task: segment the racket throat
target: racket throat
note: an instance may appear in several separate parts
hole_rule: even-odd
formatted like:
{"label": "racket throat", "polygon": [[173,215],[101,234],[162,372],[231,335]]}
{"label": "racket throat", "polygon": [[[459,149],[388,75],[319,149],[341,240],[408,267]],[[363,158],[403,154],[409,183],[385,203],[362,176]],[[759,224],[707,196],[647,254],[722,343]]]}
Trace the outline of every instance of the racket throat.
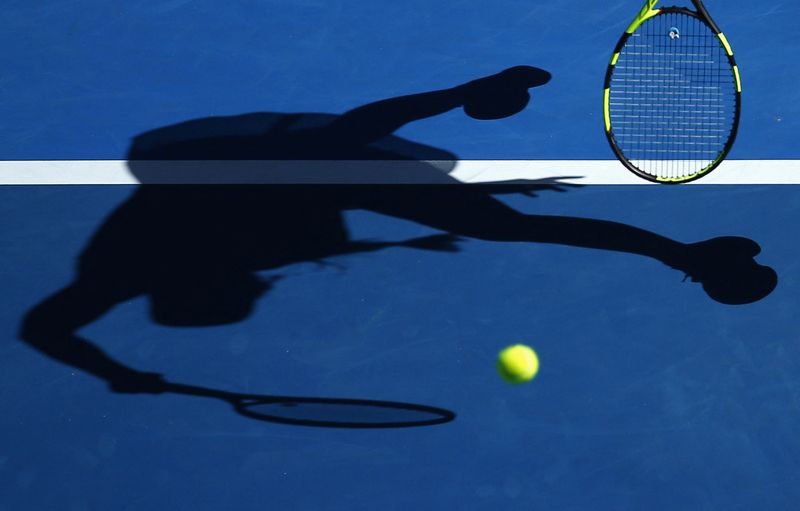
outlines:
{"label": "racket throat", "polygon": [[626,34],[633,34],[640,25],[649,19],[659,14],[661,11],[653,8],[657,2],[657,0],[648,0],[648,1],[637,16],[631,23],[626,30]]}

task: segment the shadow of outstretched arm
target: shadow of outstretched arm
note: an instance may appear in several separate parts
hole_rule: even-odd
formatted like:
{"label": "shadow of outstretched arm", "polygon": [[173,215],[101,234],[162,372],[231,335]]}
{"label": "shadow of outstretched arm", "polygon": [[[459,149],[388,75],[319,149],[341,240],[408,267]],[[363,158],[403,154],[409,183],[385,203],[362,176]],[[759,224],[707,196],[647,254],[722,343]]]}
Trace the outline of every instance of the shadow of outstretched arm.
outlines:
{"label": "shadow of outstretched arm", "polygon": [[[37,351],[59,362],[76,368],[108,382],[111,390],[118,393],[145,393],[158,394],[167,392],[181,395],[219,399],[232,405],[236,412],[250,419],[296,426],[362,429],[419,427],[443,424],[455,420],[456,414],[450,410],[421,404],[347,398],[299,397],[235,393],[222,390],[176,383],[165,381],[160,374],[135,370],[115,360],[93,344],[71,332],[105,312],[107,307],[101,307],[96,295],[86,296],[87,290],[73,285],[52,296],[32,310],[23,321],[20,337]],[[433,246],[439,249],[446,248],[451,241],[440,236],[408,241],[410,247],[420,242],[423,246]],[[385,243],[364,245],[365,250],[385,249]]]}
{"label": "shadow of outstretched arm", "polygon": [[384,187],[371,189],[369,193],[358,193],[353,202],[366,209],[416,222],[460,236],[490,241],[542,243],[606,250],[634,254],[655,259],[686,274],[692,281],[701,283],[705,292],[717,302],[733,305],[747,304],[763,299],[777,287],[778,276],[772,268],[758,264],[753,258],[762,251],[757,243],[747,238],[727,236],[690,244],[679,242],[653,232],[623,223],[589,218],[524,214],[509,207],[491,195],[501,190],[518,187],[495,186],[450,187],[434,186]]}
{"label": "shadow of outstretched arm", "polygon": [[82,327],[98,319],[124,298],[109,295],[109,287],[76,282],[56,293],[32,309],[23,320],[19,335],[22,340],[41,353],[59,362],[83,371],[107,382],[114,392],[130,392],[159,393],[163,391],[163,379],[156,373],[138,371],[115,360],[99,348],[75,333]]}
{"label": "shadow of outstretched arm", "polygon": [[460,107],[472,118],[484,120],[502,119],[517,114],[525,108],[530,100],[529,89],[546,84],[551,78],[550,72],[529,66],[517,66],[493,75],[468,82],[452,88],[386,99],[358,107],[341,115],[325,129],[326,136],[331,136],[340,143],[356,147],[363,146],[390,135],[406,124],[439,115]]}

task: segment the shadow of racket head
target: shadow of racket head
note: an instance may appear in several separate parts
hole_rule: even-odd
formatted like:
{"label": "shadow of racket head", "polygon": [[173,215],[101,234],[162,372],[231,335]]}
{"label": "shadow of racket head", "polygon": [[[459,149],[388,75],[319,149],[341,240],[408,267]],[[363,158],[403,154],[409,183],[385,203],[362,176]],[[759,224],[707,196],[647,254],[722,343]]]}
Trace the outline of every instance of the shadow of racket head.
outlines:
{"label": "shadow of racket head", "polygon": [[280,398],[245,400],[235,406],[237,412],[249,418],[285,424],[323,427],[344,428],[393,428],[427,426],[441,424],[452,421],[456,416],[453,412],[439,408],[417,404],[370,400],[302,397],[298,398]]}
{"label": "shadow of racket head", "polygon": [[231,404],[236,412],[251,419],[289,425],[332,428],[368,429],[389,428],[402,428],[438,425],[453,421],[457,415],[453,412],[442,408],[418,404],[388,401],[340,398],[271,396],[232,393],[219,390],[173,383],[167,383],[164,390],[172,393],[221,399]]}

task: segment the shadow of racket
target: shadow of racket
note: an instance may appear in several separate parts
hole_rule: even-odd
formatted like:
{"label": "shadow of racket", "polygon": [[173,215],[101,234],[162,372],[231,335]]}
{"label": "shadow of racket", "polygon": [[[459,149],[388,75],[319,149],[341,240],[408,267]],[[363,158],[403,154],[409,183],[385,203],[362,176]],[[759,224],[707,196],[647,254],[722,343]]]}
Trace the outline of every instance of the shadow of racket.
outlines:
{"label": "shadow of racket", "polygon": [[216,398],[231,404],[236,412],[251,419],[290,425],[333,428],[396,428],[430,426],[447,423],[455,419],[455,413],[445,409],[418,404],[371,400],[334,398],[272,396],[235,393],[195,386],[168,382],[164,384],[163,391],[190,396]]}

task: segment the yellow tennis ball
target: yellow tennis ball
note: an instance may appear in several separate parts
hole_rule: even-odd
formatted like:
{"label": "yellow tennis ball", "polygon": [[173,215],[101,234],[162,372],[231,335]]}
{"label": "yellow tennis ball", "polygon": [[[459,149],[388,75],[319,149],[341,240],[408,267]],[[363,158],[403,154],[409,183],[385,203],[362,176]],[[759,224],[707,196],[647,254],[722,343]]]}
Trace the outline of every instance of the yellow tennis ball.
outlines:
{"label": "yellow tennis ball", "polygon": [[539,360],[537,355],[533,349],[528,346],[520,344],[516,344],[503,349],[499,354],[497,362],[497,369],[501,377],[509,383],[516,384],[520,384],[532,380],[536,375],[539,369]]}

